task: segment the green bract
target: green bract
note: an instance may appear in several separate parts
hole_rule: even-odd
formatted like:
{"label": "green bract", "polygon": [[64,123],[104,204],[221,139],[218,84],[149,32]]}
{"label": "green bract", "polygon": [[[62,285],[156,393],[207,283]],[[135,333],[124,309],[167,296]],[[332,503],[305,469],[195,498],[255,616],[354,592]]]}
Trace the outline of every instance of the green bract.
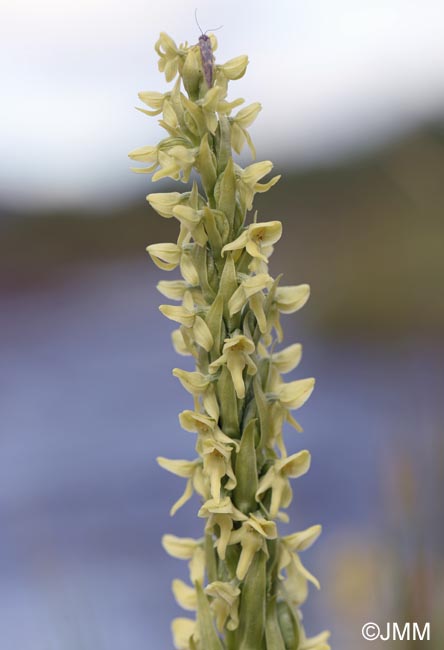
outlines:
{"label": "green bract", "polygon": [[[322,532],[319,525],[280,538],[276,521],[289,521],[285,511],[292,499],[291,481],[309,471],[311,454],[305,449],[288,456],[281,431],[285,421],[300,429],[290,412],[303,406],[314,388],[314,378],[285,382],[281,376],[297,367],[303,352],[299,343],[276,351],[283,335],[279,317],[301,309],[309,297],[309,285],[282,286],[268,273],[268,261],[282,233],[282,224],[275,220],[257,221],[248,217],[256,193],[268,191],[280,178],[263,179],[273,170],[270,161],[255,162],[243,169],[232,157],[247,145],[254,157],[255,151],[248,129],[261,110],[259,102],[232,113],[244,100],[227,101],[228,81],[243,77],[249,60],[243,55],[220,65],[214,63],[211,88],[205,80],[199,46],[178,45],[163,32],[155,46],[159,59],[159,69],[173,86],[167,93],[141,92],[138,96],[151,110],[140,109],[144,114],[161,116],[159,122],[168,134],[157,146],[143,146],[129,154],[133,160],[149,165],[135,171],[153,173],[153,181],[167,177],[187,184],[193,171],[196,178],[188,192],[151,193],[146,199],[160,216],[179,221],[178,242],[150,244],[147,249],[154,263],[166,272],[179,268],[183,279],[159,282],[158,290],[175,304],[160,305],[162,314],[179,325],[172,337],[177,353],[194,357],[195,371],[174,368],[173,373],[194,399],[193,408],[179,414],[180,426],[196,435],[196,459],[187,460],[156,459],[164,469],[187,480],[184,493],[172,507],[172,515],[196,493],[202,499],[196,516],[205,519],[204,537],[197,540],[164,535],[163,546],[171,556],[189,561],[190,582],[173,581],[173,593],[180,606],[192,613],[191,617],[174,619],[172,629],[175,648],[184,650],[329,650],[327,631],[307,639],[298,609],[307,596],[308,581],[319,587],[318,581],[303,565],[298,554],[310,546]],[[213,34],[209,37],[214,53],[217,43]]]}

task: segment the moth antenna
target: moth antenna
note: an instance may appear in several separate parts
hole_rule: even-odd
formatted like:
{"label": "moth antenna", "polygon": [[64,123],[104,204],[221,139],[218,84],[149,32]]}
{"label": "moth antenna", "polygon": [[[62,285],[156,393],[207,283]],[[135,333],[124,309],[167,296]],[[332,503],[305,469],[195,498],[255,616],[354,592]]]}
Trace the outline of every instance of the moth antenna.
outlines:
{"label": "moth antenna", "polygon": [[212,31],[212,32],[217,31],[223,28],[225,26],[221,25],[220,26],[216,28],[212,28],[211,30],[211,28],[206,30],[205,34],[207,34],[207,32]]}
{"label": "moth antenna", "polygon": [[196,7],[195,12],[195,21],[198,27],[201,32],[202,35],[204,35],[204,33],[198,21],[197,14],[198,9]]}

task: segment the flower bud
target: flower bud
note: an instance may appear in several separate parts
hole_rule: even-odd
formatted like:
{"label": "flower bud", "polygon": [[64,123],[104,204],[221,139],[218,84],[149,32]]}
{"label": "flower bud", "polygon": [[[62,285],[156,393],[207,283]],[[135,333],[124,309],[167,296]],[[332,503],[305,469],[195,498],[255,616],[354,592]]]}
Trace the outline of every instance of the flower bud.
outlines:
{"label": "flower bud", "polygon": [[299,626],[293,611],[285,601],[279,601],[277,605],[278,618],[279,624],[284,641],[286,650],[299,650]]}
{"label": "flower bud", "polygon": [[265,631],[266,647],[272,650],[287,650],[285,644],[278,621],[277,615],[276,596],[272,595],[267,601],[266,608],[266,618]]}
{"label": "flower bud", "polygon": [[219,294],[223,299],[224,318],[228,319],[231,315],[229,309],[230,301],[237,289],[236,267],[233,259],[231,255],[229,255],[226,260],[220,280],[219,289]]}
{"label": "flower bud", "polygon": [[219,354],[222,331],[223,302],[224,304],[223,297],[219,294],[215,299],[206,316],[206,323],[214,340],[214,356]]}
{"label": "flower bud", "polygon": [[224,171],[221,176],[219,176],[215,189],[216,208],[224,213],[231,227],[233,225],[236,202],[236,186],[233,162],[231,158],[230,158]]}
{"label": "flower bud", "polygon": [[198,168],[201,175],[203,185],[208,196],[211,195],[217,179],[216,160],[215,156],[212,150],[210,149],[208,141],[208,134],[205,134],[202,139],[197,160],[198,164]]}
{"label": "flower bud", "polygon": [[232,379],[230,373],[226,367],[224,366],[218,379],[217,384],[217,390],[218,400],[220,407],[221,426],[223,430],[229,437],[238,438],[239,436],[239,425],[237,399]]}
{"label": "flower bud", "polygon": [[248,513],[253,511],[256,507],[255,498],[255,493],[257,489],[257,472],[255,442],[257,433],[257,419],[252,419],[243,432],[241,437],[240,448],[236,458],[235,471],[237,482],[233,497],[235,505],[241,512]]}
{"label": "flower bud", "polygon": [[258,650],[262,645],[264,635],[266,608],[266,563],[267,559],[265,553],[261,552],[255,554],[249,571],[242,587],[240,601],[240,624],[236,634],[237,642],[236,647],[240,650]]}
{"label": "flower bud", "polygon": [[202,80],[202,75],[200,61],[200,53],[198,47],[192,47],[186,56],[182,71],[182,77],[185,88],[190,97],[194,100],[198,98],[200,84]]}

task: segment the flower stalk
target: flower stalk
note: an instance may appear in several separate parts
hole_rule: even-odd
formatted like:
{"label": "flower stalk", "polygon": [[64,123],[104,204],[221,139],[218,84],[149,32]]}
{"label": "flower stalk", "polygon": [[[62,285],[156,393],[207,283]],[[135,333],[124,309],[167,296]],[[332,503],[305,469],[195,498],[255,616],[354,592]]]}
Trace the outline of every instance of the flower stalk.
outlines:
{"label": "flower stalk", "polygon": [[172,621],[173,642],[177,650],[328,650],[328,631],[307,639],[299,609],[307,597],[308,581],[319,587],[318,581],[303,565],[298,554],[310,546],[322,532],[319,525],[280,538],[277,521],[289,521],[285,512],[292,500],[291,481],[308,472],[311,454],[306,449],[288,456],[282,434],[285,421],[301,431],[291,412],[302,407],[314,388],[314,378],[285,382],[282,375],[296,368],[302,355],[300,343],[276,351],[283,338],[280,316],[298,311],[309,298],[309,285],[283,286],[268,273],[268,261],[283,232],[278,220],[259,221],[249,216],[255,194],[268,191],[281,177],[264,180],[273,169],[270,161],[254,162],[244,168],[233,158],[247,145],[254,158],[255,149],[248,130],[262,108],[257,102],[232,113],[244,100],[227,101],[228,82],[244,76],[249,59],[242,55],[221,65],[215,63],[216,37],[206,37],[204,53],[201,45],[178,45],[164,32],[154,46],[159,57],[159,69],[174,86],[167,92],[141,92],[138,97],[149,109],[138,109],[150,116],[158,116],[167,136],[155,146],[144,146],[130,153],[130,159],[149,165],[134,169],[139,173],[153,173],[152,181],[167,177],[191,185],[187,192],[150,193],[146,200],[161,217],[179,221],[178,242],[150,244],[147,249],[154,263],[165,272],[179,268],[182,278],[158,283],[160,294],[177,303],[160,305],[163,316],[178,324],[171,339],[178,354],[193,357],[194,370],[174,369],[173,373],[193,399],[193,408],[178,415],[182,429],[195,433],[197,458],[189,460],[156,459],[164,469],[187,480],[184,493],[172,507],[172,515],[196,493],[201,501],[197,515],[206,521],[201,540],[164,535],[163,546],[171,556],[189,561],[190,582],[173,581],[173,592],[178,604],[195,615]]}

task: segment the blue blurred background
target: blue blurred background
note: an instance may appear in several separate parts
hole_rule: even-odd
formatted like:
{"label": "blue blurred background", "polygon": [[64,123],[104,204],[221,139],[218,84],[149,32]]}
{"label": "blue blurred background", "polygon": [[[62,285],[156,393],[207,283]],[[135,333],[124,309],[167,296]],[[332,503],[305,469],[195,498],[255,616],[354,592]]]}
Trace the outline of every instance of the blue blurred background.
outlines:
{"label": "blue blurred background", "polygon": [[[130,175],[126,152],[142,144],[154,144],[161,134],[156,122],[133,111],[139,90],[164,90],[152,44],[163,29],[179,42],[197,40],[193,2],[43,1],[3,0],[1,25],[0,220],[1,433],[0,438],[0,628],[4,650],[131,650],[172,647],[168,623],[179,611],[168,588],[173,577],[186,577],[186,566],[164,555],[159,538],[165,532],[199,537],[203,521],[196,518],[197,500],[190,503],[171,520],[167,512],[182,490],[182,482],[156,467],[154,456],[193,458],[194,436],[180,430],[176,414],[191,403],[170,372],[175,365],[185,367],[170,348],[169,326],[158,312],[157,273],[143,251],[149,242],[174,240],[175,226],[153,214],[143,198],[152,188],[146,177]],[[360,630],[365,621],[431,621],[433,650],[443,648],[444,576],[442,498],[444,483],[443,403],[444,301],[444,6],[437,0],[311,1],[229,2],[196,4],[203,29],[220,25],[218,61],[248,52],[251,61],[246,78],[232,84],[232,96],[263,102],[263,110],[252,130],[260,159],[271,158],[284,179],[257,203],[260,219],[282,219],[285,233],[272,262],[272,273],[284,272],[287,283],[310,282],[313,297],[303,312],[285,320],[286,340],[304,343],[304,360],[295,377],[316,375],[318,388],[299,416],[306,432],[286,434],[291,452],[307,446],[314,455],[310,474],[297,482],[290,514],[295,529],[322,522],[325,533],[304,560],[322,582],[322,592],[312,592],[304,610],[309,633],[331,627],[336,650],[365,649]],[[415,650],[421,642],[402,645]]]}

